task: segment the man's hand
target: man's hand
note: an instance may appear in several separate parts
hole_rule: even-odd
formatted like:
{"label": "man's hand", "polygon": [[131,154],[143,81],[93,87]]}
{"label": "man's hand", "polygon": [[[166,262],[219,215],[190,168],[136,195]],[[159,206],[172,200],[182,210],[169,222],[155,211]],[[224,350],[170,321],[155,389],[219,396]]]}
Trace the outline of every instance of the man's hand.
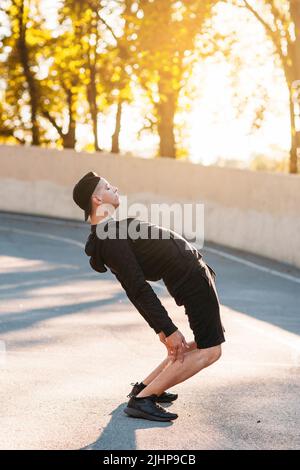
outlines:
{"label": "man's hand", "polygon": [[178,330],[176,330],[176,331],[167,337],[166,337],[164,333],[162,332],[159,333],[160,341],[164,343],[167,348],[168,352],[168,356],[170,356],[172,360],[172,362],[175,362],[178,358],[182,364],[184,360],[184,353],[186,348],[188,349],[189,347],[182,333]]}
{"label": "man's hand", "polygon": [[166,337],[165,335],[162,330],[158,335],[160,339],[160,340],[164,345],[165,343],[165,341]]}
{"label": "man's hand", "polygon": [[171,351],[168,346],[166,342],[166,336],[162,330],[158,335],[159,335],[160,340],[166,347],[168,352],[168,356],[171,356]]}

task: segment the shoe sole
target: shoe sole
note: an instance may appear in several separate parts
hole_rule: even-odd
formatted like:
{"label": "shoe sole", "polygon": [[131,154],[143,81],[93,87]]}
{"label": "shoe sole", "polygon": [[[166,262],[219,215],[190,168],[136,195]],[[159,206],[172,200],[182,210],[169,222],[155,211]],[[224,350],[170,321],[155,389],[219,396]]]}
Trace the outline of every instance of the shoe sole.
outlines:
{"label": "shoe sole", "polygon": [[132,417],[138,418],[142,418],[150,420],[160,421],[164,421],[164,422],[173,420],[177,418],[179,416],[173,417],[165,417],[165,418],[152,415],[151,415],[139,410],[137,410],[133,408],[126,407],[124,410],[124,412],[128,415]]}

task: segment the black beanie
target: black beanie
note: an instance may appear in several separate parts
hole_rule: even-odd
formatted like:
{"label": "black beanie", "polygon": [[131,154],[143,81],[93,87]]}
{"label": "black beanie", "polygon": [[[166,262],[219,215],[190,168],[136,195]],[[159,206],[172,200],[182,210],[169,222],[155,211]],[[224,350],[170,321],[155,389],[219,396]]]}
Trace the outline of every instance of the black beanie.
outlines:
{"label": "black beanie", "polygon": [[91,171],[86,174],[78,181],[74,187],[73,192],[73,200],[80,208],[84,210],[85,214],[84,220],[86,221],[90,215],[91,209],[91,197],[93,192],[101,178],[97,173]]}

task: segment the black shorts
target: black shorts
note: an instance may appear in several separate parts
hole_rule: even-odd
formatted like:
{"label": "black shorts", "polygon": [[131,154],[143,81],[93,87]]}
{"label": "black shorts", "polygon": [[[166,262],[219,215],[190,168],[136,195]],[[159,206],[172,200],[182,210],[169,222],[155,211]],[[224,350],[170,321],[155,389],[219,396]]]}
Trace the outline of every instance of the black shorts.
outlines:
{"label": "black shorts", "polygon": [[224,334],[225,330],[221,320],[220,311],[220,306],[215,283],[215,273],[210,266],[201,259],[201,262],[192,272],[182,299],[186,314],[188,318],[189,324],[193,332],[195,341],[199,349],[209,348],[225,342]]}

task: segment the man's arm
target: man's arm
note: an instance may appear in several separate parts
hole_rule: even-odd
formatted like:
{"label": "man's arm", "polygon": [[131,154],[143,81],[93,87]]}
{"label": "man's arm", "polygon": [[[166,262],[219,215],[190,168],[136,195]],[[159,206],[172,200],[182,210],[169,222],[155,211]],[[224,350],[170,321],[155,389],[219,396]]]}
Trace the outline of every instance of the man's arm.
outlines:
{"label": "man's arm", "polygon": [[155,333],[157,334],[161,332],[161,328],[156,326],[155,325],[147,313],[143,309],[130,294],[126,291],[126,287],[123,283],[121,278],[120,277],[117,273],[114,273],[116,277],[119,281],[124,289],[128,298],[137,309],[139,312],[144,318],[148,323],[150,327],[154,329]]}
{"label": "man's arm", "polygon": [[102,255],[105,263],[116,276],[125,290],[128,297],[148,323],[151,328],[155,329],[156,333],[163,331],[167,338],[178,329],[171,319],[150,285],[146,280],[142,270],[131,247],[128,239],[115,238],[117,239],[107,238],[103,240]]}

